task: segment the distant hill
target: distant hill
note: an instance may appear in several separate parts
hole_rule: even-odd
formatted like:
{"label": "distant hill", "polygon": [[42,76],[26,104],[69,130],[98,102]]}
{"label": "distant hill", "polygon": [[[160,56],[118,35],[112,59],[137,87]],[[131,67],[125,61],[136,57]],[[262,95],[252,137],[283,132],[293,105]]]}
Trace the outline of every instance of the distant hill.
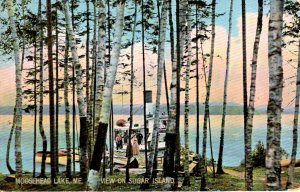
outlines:
{"label": "distant hill", "polygon": [[[227,108],[227,115],[242,115],[243,113],[243,106],[236,103],[228,103]],[[221,103],[215,102],[217,103],[211,103],[210,106],[210,114],[213,115],[221,115],[222,113],[223,108],[222,103]],[[130,110],[129,105],[127,104],[125,105],[114,105],[114,114],[129,114]],[[13,113],[13,106],[0,106],[0,115],[12,115]],[[133,108],[134,115],[143,115],[143,105],[134,105]],[[257,107],[256,108],[256,114],[260,115],[261,114],[266,114],[266,111],[267,107],[265,106],[259,106]],[[190,106],[190,114],[196,114],[196,103],[191,103]],[[284,112],[288,114],[293,113],[293,107],[292,107],[285,109]],[[199,103],[200,109],[200,114],[203,115],[204,113],[204,105],[202,102],[200,105]],[[167,112],[167,108],[166,104],[162,104],[161,107],[161,111],[166,113]],[[45,104],[44,109],[44,114],[49,114],[49,106]],[[59,115],[60,114],[64,114],[64,105],[60,107]],[[181,114],[184,114],[184,104],[181,104]],[[29,113],[33,115],[33,110]],[[30,114],[28,113],[24,112],[24,114]],[[70,106],[70,109],[72,109],[72,106]],[[77,112],[78,114],[78,110],[77,108]]]}

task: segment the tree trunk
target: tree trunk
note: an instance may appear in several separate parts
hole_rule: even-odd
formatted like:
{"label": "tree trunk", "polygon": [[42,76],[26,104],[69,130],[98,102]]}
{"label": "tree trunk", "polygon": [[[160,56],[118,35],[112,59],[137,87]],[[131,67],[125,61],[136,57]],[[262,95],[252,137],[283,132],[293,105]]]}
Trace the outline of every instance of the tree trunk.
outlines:
{"label": "tree trunk", "polygon": [[284,1],[280,0],[274,0],[270,2],[269,34],[268,40],[269,50],[269,98],[267,114],[268,114],[267,135],[266,167],[267,190],[281,190],[281,168],[280,164],[281,154],[280,144],[281,136],[281,111],[282,99],[283,79],[282,56],[282,39],[283,17],[283,9]]}
{"label": "tree trunk", "polygon": [[227,100],[227,92],[228,82],[229,70],[230,52],[231,43],[230,45],[231,38],[232,24],[233,5],[234,0],[231,0],[230,4],[229,23],[229,28],[227,46],[226,65],[225,79],[224,84],[223,106],[223,109],[221,126],[220,143],[218,160],[217,169],[217,174],[224,174],[223,168],[222,167],[223,159],[224,141],[225,123],[226,114]]}
{"label": "tree trunk", "polygon": [[165,44],[166,30],[167,10],[169,1],[164,1],[162,7],[162,14],[160,24],[159,37],[158,58],[157,63],[158,61],[157,78],[157,88],[156,103],[154,115],[154,126],[152,134],[152,138],[151,142],[149,159],[147,169],[145,174],[145,178],[147,178],[151,180],[153,177],[153,167],[155,159],[157,155],[157,151],[156,148],[158,140],[158,134],[160,126],[160,118],[159,120],[160,112],[160,101],[161,97],[162,75],[165,56]]}
{"label": "tree trunk", "polygon": [[39,25],[40,29],[39,34],[39,44],[40,50],[39,72],[39,131],[42,138],[42,146],[43,150],[41,166],[41,172],[39,177],[44,178],[46,177],[45,173],[46,165],[46,160],[47,144],[47,140],[45,132],[43,125],[43,119],[44,121],[43,115],[43,111],[44,99],[43,101],[44,93],[44,85],[43,80],[44,82],[44,76],[43,72],[44,72],[43,52],[43,44],[44,36],[42,20],[42,0],[39,0],[39,6],[38,10],[39,20]]}
{"label": "tree trunk", "polygon": [[246,175],[245,179],[246,185],[246,190],[250,191],[251,190],[253,189],[253,169],[251,153],[252,138],[253,118],[255,110],[254,105],[256,86],[256,76],[257,66],[258,54],[260,39],[261,34],[262,30],[263,12],[263,0],[258,0],[258,12],[257,27],[255,40],[253,50],[253,51],[251,78],[250,94],[249,101],[248,113],[245,140],[245,153],[246,151],[245,158],[245,169]]}
{"label": "tree trunk", "polygon": [[10,164],[10,148],[13,134],[15,129],[16,117],[16,105],[14,108],[14,112],[13,121],[9,137],[7,146],[6,155],[6,164],[8,171],[9,169],[10,174],[15,174],[16,171],[14,170],[13,169]]}
{"label": "tree trunk", "polygon": [[169,0],[169,9],[168,11],[169,15],[170,35],[171,51],[172,73],[172,78],[170,90],[171,94],[170,98],[169,117],[167,126],[166,131],[166,135],[165,139],[166,145],[166,149],[164,155],[164,160],[163,164],[164,170],[164,176],[166,177],[170,177],[174,176],[174,165],[175,145],[174,145],[176,138],[175,125],[176,127],[176,76],[177,70],[175,54],[174,31],[173,23],[172,8],[172,2],[173,1]]}
{"label": "tree trunk", "polygon": [[50,120],[50,142],[51,162],[51,183],[54,185],[55,180],[57,176],[56,163],[56,158],[57,154],[56,153],[56,129],[55,125],[54,104],[54,86],[53,79],[54,81],[53,74],[53,57],[52,52],[53,54],[52,29],[52,23],[51,0],[47,0],[47,39],[48,57],[48,61],[49,81],[49,106],[50,110],[49,114]]}
{"label": "tree trunk", "polygon": [[[185,155],[184,162],[184,180],[183,184],[186,186],[190,186],[190,181],[189,162],[189,108],[190,86],[190,75],[191,59],[192,55],[191,54],[191,27],[191,18],[187,13],[187,28],[186,33],[187,31],[187,37],[186,41],[187,45],[187,51],[188,55],[187,56],[186,69],[186,73],[185,82],[186,80],[185,89],[185,98],[184,127],[184,136],[185,148],[185,152],[184,157]],[[188,9],[188,14],[191,10],[188,6],[187,11]]]}
{"label": "tree trunk", "polygon": [[178,178],[178,174],[180,167],[180,82],[181,62],[181,54],[182,50],[181,49],[180,41],[182,37],[182,33],[180,29],[180,10],[182,6],[180,6],[179,0],[176,0],[176,40],[177,38],[176,45],[176,55],[177,59],[176,68],[176,103],[175,124],[175,166],[174,183],[173,190],[178,190],[179,179]]}
{"label": "tree trunk", "polygon": [[85,108],[85,104],[83,92],[82,75],[82,69],[79,60],[76,45],[75,38],[73,30],[73,26],[71,22],[71,17],[69,11],[70,9],[68,0],[64,0],[63,5],[64,13],[66,21],[66,25],[69,39],[70,46],[72,53],[72,61],[76,71],[76,83],[77,101],[79,110],[80,122],[80,169],[82,180],[85,183],[87,179],[88,160],[87,151],[88,145],[87,147],[88,131],[87,126],[86,121],[87,123],[87,118]]}
{"label": "tree trunk", "polygon": [[137,21],[137,3],[139,3],[135,0],[134,11],[134,21],[132,30],[131,49],[131,57],[130,82],[130,116],[129,135],[129,139],[127,153],[127,157],[126,176],[126,183],[129,183],[130,179],[129,167],[131,156],[132,158],[132,151],[131,138],[133,123],[133,94],[134,68],[134,50],[135,40],[135,36]]}
{"label": "tree trunk", "polygon": [[97,190],[98,188],[99,171],[101,166],[102,155],[105,149],[107,129],[110,118],[112,95],[113,88],[115,81],[119,59],[121,47],[121,41],[123,33],[124,23],[124,16],[125,2],[121,0],[117,5],[117,15],[115,23],[115,35],[113,41],[113,45],[111,59],[111,64],[107,72],[107,78],[104,89],[103,96],[103,104],[101,110],[101,116],[100,121],[98,127],[98,132],[95,143],[94,150],[90,166],[90,169],[88,177],[88,188],[92,190]]}
{"label": "tree trunk", "polygon": [[[95,110],[95,122],[99,122],[100,120],[102,104],[103,100],[104,80],[105,55],[106,53],[106,36],[105,38],[106,30],[106,20],[105,7],[104,0],[100,0],[99,3],[99,10],[98,23],[99,27],[97,45],[97,53],[96,74],[96,83]],[[95,135],[97,135],[97,128],[95,131]]]}
{"label": "tree trunk", "polygon": [[[55,26],[55,45],[56,47],[55,52],[56,50],[55,54],[56,62],[55,60],[56,66],[56,75],[55,80],[56,78],[56,85],[55,83],[56,89],[55,87],[56,94],[55,92],[56,98],[55,105],[56,103],[55,110],[55,118],[56,136],[56,157],[56,168],[58,173],[59,171],[58,163],[58,159],[59,139],[59,58],[58,60],[59,54],[59,42],[58,35],[59,37],[58,26],[58,11],[56,6],[55,11],[56,9]],[[56,2],[58,2],[57,0]]]}
{"label": "tree trunk", "polygon": [[[114,163],[113,165],[114,159],[114,128],[113,123],[114,125],[114,120],[113,115],[114,117],[113,104],[113,99],[111,102],[111,111],[110,128],[110,175],[113,175],[113,171]],[[110,1],[108,1],[107,10],[107,16],[108,34],[108,48],[109,46],[108,53],[108,66],[112,65],[111,64],[111,25],[110,18],[111,12]]]}
{"label": "tree trunk", "polygon": [[298,52],[298,63],[297,72],[296,89],[295,108],[294,116],[293,133],[293,144],[291,158],[291,163],[289,167],[289,172],[286,186],[287,190],[292,184],[294,177],[294,170],[296,158],[297,151],[298,137],[298,123],[299,107],[300,89],[300,41],[299,39]]}
{"label": "tree trunk", "polygon": [[66,31],[66,37],[65,41],[66,41],[65,45],[64,66],[64,94],[65,114],[65,133],[66,137],[67,157],[66,176],[66,177],[70,179],[72,178],[71,169],[72,157],[71,152],[71,142],[70,123],[70,111],[69,96],[69,92],[68,88],[69,84],[68,67],[69,55],[69,50],[68,35]]}
{"label": "tree trunk", "polygon": [[113,175],[114,161],[114,133],[113,129],[114,131],[113,124],[113,102],[112,100],[111,114],[110,121],[109,126],[110,124],[110,154],[109,152],[110,156],[110,175]]}
{"label": "tree trunk", "polygon": [[[199,39],[197,39],[196,42],[196,153],[197,155],[200,154],[199,146],[200,140],[200,122],[199,124],[200,119],[200,115],[199,98]],[[196,5],[196,38],[199,34],[198,17],[198,5]],[[197,166],[199,166],[198,164]]]}
{"label": "tree trunk", "polygon": [[147,129],[146,110],[146,72],[145,55],[145,36],[144,11],[145,7],[144,6],[144,0],[141,0],[142,8],[141,7],[142,11],[142,54],[143,72],[143,116],[144,128],[144,132],[145,138],[144,136],[145,150],[145,166],[147,170],[148,160],[148,154],[147,137]]}
{"label": "tree trunk", "polygon": [[15,61],[15,66],[16,80],[15,78],[16,86],[16,103],[15,128],[15,152],[16,174],[16,178],[21,178],[22,176],[22,160],[21,143],[22,121],[22,74],[19,55],[19,45],[20,45],[17,33],[15,21],[15,15],[13,6],[13,2],[11,0],[7,0],[6,3],[9,19],[11,31],[11,33],[13,41],[14,57]]}
{"label": "tree trunk", "polygon": [[201,181],[201,189],[202,191],[206,190],[206,168],[207,164],[206,159],[206,155],[207,135],[207,128],[209,112],[209,107],[210,91],[212,79],[213,62],[214,56],[215,33],[215,16],[216,0],[212,0],[212,30],[211,45],[211,49],[209,67],[208,81],[206,87],[206,91],[205,108],[204,122],[203,131],[203,142],[202,161]]}
{"label": "tree trunk", "polygon": [[[76,161],[75,157],[76,153],[75,151],[76,149],[76,130],[77,132],[76,125],[76,113],[75,96],[75,66],[73,62],[72,64],[72,141],[73,147],[72,145],[73,150],[72,151],[73,169],[73,177],[75,177],[76,169],[76,165],[75,167]],[[75,20],[74,17],[74,0],[71,0],[71,10],[72,22],[72,26],[75,26],[74,21]]]}
{"label": "tree trunk", "polygon": [[37,129],[37,42],[36,40],[37,28],[35,28],[35,33],[36,33],[34,37],[34,133],[33,150],[33,178],[35,178],[36,172],[36,147],[37,133],[36,135]]}
{"label": "tree trunk", "polygon": [[90,90],[91,88],[90,95],[90,100],[89,105],[91,106],[87,108],[87,114],[88,132],[89,136],[88,137],[89,145],[88,143],[89,148],[88,150],[89,155],[89,159],[91,159],[93,151],[93,148],[92,148],[94,141],[94,135],[95,115],[95,99],[96,79],[96,69],[97,55],[96,51],[97,47],[97,39],[96,41],[97,35],[97,12],[96,8],[97,0],[94,1],[93,14],[94,17],[93,22],[94,26],[93,29],[93,47],[92,51],[93,57],[92,64],[91,85]]}
{"label": "tree trunk", "polygon": [[[248,108],[247,99],[247,50],[246,28],[246,7],[245,0],[242,0],[242,41],[243,59],[243,105],[244,123],[244,133],[245,151],[245,162],[247,158],[246,156],[247,152],[246,153],[247,133],[247,118],[248,116],[247,111],[248,113],[247,106]],[[247,176],[246,175],[247,174],[245,170],[245,179],[245,181]],[[246,167],[245,168],[246,170]]]}
{"label": "tree trunk", "polygon": [[[91,117],[88,114],[90,114],[91,110],[90,99],[90,92],[89,88],[90,84],[89,83],[90,79],[90,75],[89,71],[90,67],[90,45],[90,13],[89,4],[89,0],[86,0],[86,8],[87,6],[86,15],[86,25],[87,30],[86,39],[86,100],[87,112],[87,117]],[[89,118],[87,118],[87,130],[88,134],[87,138],[88,140],[87,149],[88,157],[91,157],[90,156],[90,141],[89,143],[90,138],[89,138],[91,119]],[[87,158],[89,159],[91,158]]]}
{"label": "tree trunk", "polygon": [[[242,39],[243,57],[243,104],[244,122],[244,139],[246,144],[246,135],[247,117],[247,105],[248,107],[247,100],[247,50],[246,45],[247,41],[246,36],[246,9],[245,0],[242,0]],[[245,160],[246,158],[246,150],[245,152]],[[245,173],[245,179],[246,177],[246,171]]]}

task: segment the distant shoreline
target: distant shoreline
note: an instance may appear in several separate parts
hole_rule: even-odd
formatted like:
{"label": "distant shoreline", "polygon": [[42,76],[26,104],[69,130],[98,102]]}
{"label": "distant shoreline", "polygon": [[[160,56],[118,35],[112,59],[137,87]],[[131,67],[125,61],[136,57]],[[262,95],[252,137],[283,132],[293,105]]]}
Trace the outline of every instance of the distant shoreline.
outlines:
{"label": "distant shoreline", "polygon": [[[243,115],[243,106],[235,103],[228,103],[227,108],[226,115]],[[129,115],[130,111],[129,105],[114,105],[114,114],[117,115]],[[210,108],[210,115],[222,115],[223,109],[223,108],[222,104],[218,103],[211,103]],[[0,115],[13,115],[14,106],[0,106]],[[266,115],[267,113],[267,106],[257,106],[255,109],[255,115]],[[134,104],[133,109],[134,115],[143,115],[143,105],[141,104]],[[283,114],[293,114],[294,112],[294,107],[290,106],[292,107],[288,107],[283,110]],[[195,103],[191,103],[190,108],[190,115],[196,115],[196,105]],[[162,103],[161,108],[161,113],[167,113],[167,105]],[[201,102],[201,104],[199,104],[200,110],[200,115],[204,115],[204,106]],[[45,104],[44,109],[44,114],[47,115],[49,114],[49,106]],[[64,105],[62,105],[59,109],[59,114],[61,115],[65,114],[64,111]],[[28,113],[27,114],[24,109],[23,113],[25,115],[32,115],[34,114],[33,110]],[[185,114],[184,113],[184,104],[181,104],[181,115]],[[76,111],[78,112],[77,105],[76,107]],[[25,106],[22,108],[25,109],[27,107]],[[69,107],[72,108],[72,106]]]}

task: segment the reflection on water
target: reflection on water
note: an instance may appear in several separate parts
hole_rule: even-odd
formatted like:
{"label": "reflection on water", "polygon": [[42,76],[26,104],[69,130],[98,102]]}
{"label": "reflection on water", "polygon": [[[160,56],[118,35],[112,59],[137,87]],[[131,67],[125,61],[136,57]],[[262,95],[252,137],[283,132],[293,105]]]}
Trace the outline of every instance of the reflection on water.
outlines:
{"label": "reflection on water", "polygon": [[[244,156],[244,151],[243,144],[244,146],[243,115],[233,115],[231,116],[227,116],[226,120],[225,137],[224,157],[223,159],[224,165],[231,166],[238,165]],[[23,164],[24,170],[32,171],[33,160],[32,162],[33,149],[33,133],[34,129],[33,125],[34,117],[30,115],[24,115],[23,118],[22,145]],[[5,162],[6,147],[12,120],[12,115],[1,115],[0,120],[0,173],[8,173]],[[292,147],[292,133],[293,115],[283,115],[282,120],[282,146],[289,154]],[[260,140],[266,143],[266,138],[267,116],[263,115],[259,115],[254,117],[253,142],[253,146]],[[217,160],[219,145],[220,134],[221,116],[219,115],[211,115],[212,140],[214,159]],[[190,116],[190,129],[189,133],[190,137],[190,149],[194,151],[196,146],[195,142],[196,138],[196,120],[195,116]],[[60,115],[59,128],[59,148],[66,148],[65,140],[64,123],[64,115]],[[45,114],[44,125],[48,141],[49,143],[49,116]],[[200,151],[202,151],[202,139],[203,115],[200,118]],[[37,151],[42,150],[42,141],[37,129]],[[134,123],[143,123],[143,117],[139,115],[134,117]],[[14,165],[14,141],[11,148],[11,164]],[[183,132],[183,116],[181,116],[181,143],[184,143]],[[122,118],[127,120],[128,116],[119,115],[115,115],[114,120],[116,121]],[[77,118],[77,129],[79,132],[79,121]],[[212,158],[208,149],[207,157]],[[40,170],[39,165],[36,171]],[[76,142],[78,138],[76,135]],[[210,147],[209,142],[208,143],[208,147]],[[50,146],[48,143],[48,150]]]}

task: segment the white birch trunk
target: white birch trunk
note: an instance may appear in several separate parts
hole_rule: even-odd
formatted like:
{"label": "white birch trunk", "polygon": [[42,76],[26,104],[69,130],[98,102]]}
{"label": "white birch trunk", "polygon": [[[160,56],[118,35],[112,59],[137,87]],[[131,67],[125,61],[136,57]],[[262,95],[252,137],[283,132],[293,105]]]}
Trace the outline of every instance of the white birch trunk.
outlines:
{"label": "white birch trunk", "polygon": [[79,61],[77,50],[75,37],[71,20],[70,11],[69,13],[70,8],[69,1],[67,0],[63,0],[63,9],[65,17],[66,23],[67,33],[68,31],[69,42],[72,54],[72,62],[75,66],[76,74],[76,85],[77,99],[79,112],[79,116],[82,117],[86,117],[86,112],[85,107],[86,109],[83,92],[83,88],[82,79],[83,73],[81,65]]}
{"label": "white birch trunk", "polygon": [[185,81],[186,79],[185,90],[185,98],[184,127],[184,138],[185,148],[185,152],[184,157],[185,155],[184,162],[184,185],[188,186],[190,185],[190,181],[189,162],[189,106],[189,100],[190,94],[189,96],[190,88],[190,75],[191,59],[192,55],[191,54],[191,34],[192,30],[191,25],[191,16],[190,18],[189,13],[191,10],[188,6],[187,10],[188,10],[186,14],[187,14],[187,55],[186,74]]}
{"label": "white birch trunk", "polygon": [[71,178],[71,141],[70,122],[70,112],[69,95],[68,88],[69,84],[68,65],[69,49],[68,40],[66,37],[65,50],[66,48],[65,53],[64,80],[64,95],[65,113],[65,135],[66,139],[67,155],[66,178]]}
{"label": "white birch trunk", "polygon": [[280,152],[281,128],[281,111],[282,99],[283,79],[282,56],[282,39],[283,17],[283,13],[284,1],[280,0],[274,0],[270,2],[269,32],[268,38],[269,60],[269,98],[267,114],[268,114],[267,135],[266,167],[267,190],[281,190],[281,170],[280,161],[281,157]]}
{"label": "white birch trunk", "polygon": [[16,174],[16,178],[18,178],[22,177],[22,159],[21,144],[22,122],[22,74],[19,55],[19,41],[16,28],[14,10],[13,6],[13,2],[11,0],[7,0],[6,3],[6,8],[7,8],[10,25],[12,38],[14,42],[13,43],[14,54],[15,64],[15,70],[16,76],[15,80],[16,84],[16,114],[15,121],[16,119],[15,126],[15,152]]}
{"label": "white birch trunk", "polygon": [[[99,122],[101,113],[102,103],[103,99],[104,81],[104,70],[105,66],[106,42],[105,31],[106,33],[106,18],[104,0],[100,0],[99,3],[99,11],[98,22],[99,26],[97,44],[97,53],[96,74],[96,88],[95,109],[95,122]],[[97,130],[96,128],[95,135],[97,135]]]}
{"label": "white birch trunk", "polygon": [[251,153],[252,138],[253,118],[255,110],[254,105],[255,98],[256,84],[257,63],[259,46],[262,29],[263,6],[263,0],[258,0],[259,2],[258,16],[257,23],[257,27],[254,45],[253,50],[252,66],[250,91],[249,102],[247,117],[246,131],[245,138],[245,152],[246,150],[245,158],[245,162],[246,170],[245,168],[246,176],[245,180],[246,182],[246,189],[250,191],[253,189],[253,169]]}
{"label": "white birch trunk", "polygon": [[83,73],[81,65],[79,61],[76,44],[75,36],[71,20],[70,11],[69,1],[67,0],[63,0],[63,9],[65,17],[68,36],[68,42],[69,42],[72,54],[72,62],[75,67],[76,75],[76,84],[77,100],[79,112],[80,120],[80,163],[81,175],[83,182],[86,182],[87,177],[88,159],[87,151],[88,147],[88,140],[87,142],[88,137],[87,122],[86,105],[83,92],[83,85],[82,81],[83,77]]}
{"label": "white birch trunk", "polygon": [[158,56],[157,81],[157,88],[156,103],[154,115],[154,125],[151,142],[149,159],[147,168],[145,176],[145,178],[152,178],[154,161],[157,153],[156,148],[158,140],[158,133],[160,125],[159,114],[160,116],[160,104],[161,94],[162,78],[162,74],[165,57],[165,47],[166,29],[167,13],[168,5],[169,1],[164,1],[162,7],[162,14],[160,24],[159,39]]}
{"label": "white birch trunk", "polygon": [[217,174],[223,174],[224,172],[222,166],[223,158],[224,140],[225,126],[227,102],[227,90],[228,84],[229,68],[230,54],[231,40],[232,22],[233,6],[234,0],[231,0],[230,6],[229,21],[229,28],[227,44],[226,63],[226,68],[224,85],[223,104],[222,120],[221,125],[221,131],[219,153],[217,169]]}
{"label": "white birch trunk", "polygon": [[112,97],[112,93],[115,82],[117,70],[117,66],[118,66],[121,48],[121,40],[123,35],[124,21],[124,17],[125,3],[124,1],[120,1],[117,6],[117,15],[115,23],[115,34],[112,45],[111,65],[107,71],[107,77],[103,93],[103,102],[101,110],[101,114],[98,133],[95,144],[94,151],[92,159],[88,176],[88,189],[93,190],[97,190],[99,183],[99,176],[100,176],[99,172],[101,164],[102,155],[105,149],[106,138],[107,128],[110,118],[111,105]]}
{"label": "white birch trunk", "polygon": [[216,4],[216,0],[212,0],[212,27],[211,48],[209,64],[209,68],[208,79],[206,87],[207,87],[206,90],[205,109],[204,121],[203,132],[203,142],[202,157],[202,161],[201,182],[201,190],[205,190],[206,186],[206,168],[207,164],[206,160],[206,156],[207,136],[207,127],[209,119],[209,108],[210,92],[212,79],[213,63],[214,55],[215,35],[215,14]]}

